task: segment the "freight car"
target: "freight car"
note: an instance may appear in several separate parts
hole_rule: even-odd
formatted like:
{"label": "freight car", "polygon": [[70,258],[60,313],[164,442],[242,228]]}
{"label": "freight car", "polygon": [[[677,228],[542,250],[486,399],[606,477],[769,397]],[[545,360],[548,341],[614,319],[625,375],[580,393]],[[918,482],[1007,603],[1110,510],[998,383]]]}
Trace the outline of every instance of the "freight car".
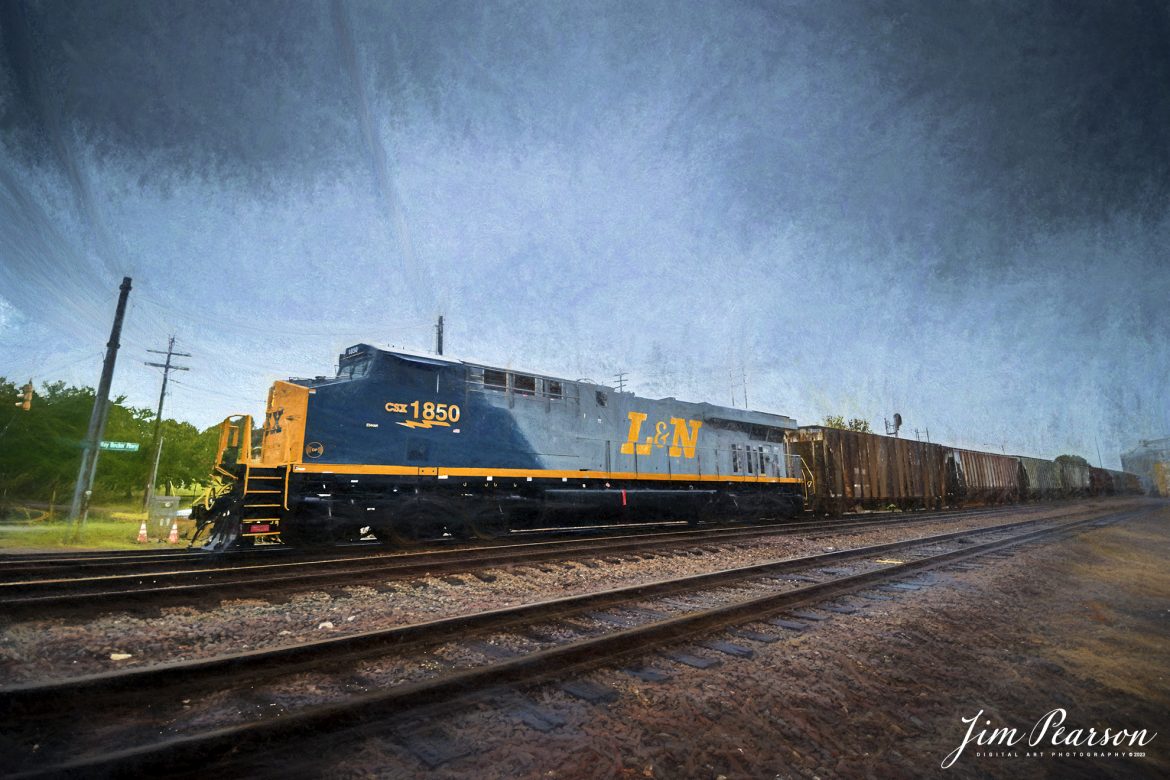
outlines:
{"label": "freight car", "polygon": [[1065,489],[1062,482],[1060,467],[1057,463],[1037,458],[1020,456],[1019,460],[1025,471],[1024,478],[1021,488],[1021,497],[1026,500],[1043,501],[1056,499],[1065,495]]}
{"label": "freight car", "polygon": [[789,433],[788,440],[793,453],[800,457],[809,474],[809,507],[818,514],[838,515],[858,509],[883,509],[892,506],[905,510],[938,507],[952,503],[957,486],[948,477],[947,450],[939,445],[821,426],[808,426]]}
{"label": "freight car", "polygon": [[790,457],[785,435],[797,425],[787,416],[667,399],[649,399],[608,386],[357,344],[340,355],[337,376],[277,381],[270,390],[263,427],[256,433],[247,415],[224,421],[215,468],[216,483],[192,513],[201,529],[210,527],[210,548],[274,537],[293,544],[319,544],[355,538],[369,528],[379,540],[400,545],[443,536],[491,538],[519,529],[606,522],[637,522],[666,518],[691,520],[793,516],[803,510],[805,485],[798,458]]}
{"label": "freight car", "polygon": [[906,510],[1009,503],[1025,500],[1050,500],[1090,496],[1141,493],[1141,485],[1135,475],[1092,467],[1067,460],[1054,461],[956,448],[944,445],[819,426],[805,426],[787,434],[791,451],[801,458],[809,475],[807,506],[817,514],[839,515],[850,511],[895,508]]}
{"label": "freight car", "polygon": [[903,510],[937,508],[974,503],[1003,503],[1020,500],[1023,467],[1019,459],[1011,456],[954,448],[938,444],[818,426],[807,426],[789,434],[788,438],[794,454],[800,456],[811,476],[808,503],[815,512],[836,515],[849,511],[895,507]]}

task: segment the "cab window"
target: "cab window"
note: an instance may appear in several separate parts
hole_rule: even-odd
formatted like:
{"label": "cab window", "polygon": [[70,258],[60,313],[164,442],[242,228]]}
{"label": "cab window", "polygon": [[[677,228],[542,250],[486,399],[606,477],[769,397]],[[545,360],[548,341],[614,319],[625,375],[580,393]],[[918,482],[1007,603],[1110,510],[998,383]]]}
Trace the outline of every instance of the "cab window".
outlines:
{"label": "cab window", "polygon": [[483,383],[485,388],[503,391],[507,389],[507,373],[503,371],[488,369],[483,369]]}
{"label": "cab window", "polygon": [[536,395],[536,378],[532,376],[513,374],[513,388],[515,393],[522,395]]}

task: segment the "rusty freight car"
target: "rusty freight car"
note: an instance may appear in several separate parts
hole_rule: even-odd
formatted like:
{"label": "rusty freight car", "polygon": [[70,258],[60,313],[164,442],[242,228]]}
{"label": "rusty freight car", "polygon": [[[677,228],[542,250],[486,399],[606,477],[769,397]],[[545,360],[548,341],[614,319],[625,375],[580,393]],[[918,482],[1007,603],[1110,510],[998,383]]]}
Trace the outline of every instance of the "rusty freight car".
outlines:
{"label": "rusty freight car", "polygon": [[953,504],[960,505],[965,503],[986,504],[1008,503],[1018,501],[1021,494],[1021,485],[1027,482],[1026,472],[1017,457],[955,448],[948,450],[948,480],[952,482],[948,487],[948,493],[954,496]]}
{"label": "rusty freight car", "polygon": [[791,452],[802,457],[808,484],[807,506],[816,513],[836,515],[860,509],[884,509],[892,505],[902,509],[936,508],[951,503],[953,496],[947,496],[946,463],[951,450],[940,445],[819,426],[811,426],[788,432],[787,439]]}
{"label": "rusty freight car", "polygon": [[1144,492],[1140,479],[1136,474],[1128,473],[1124,471],[1108,470],[1113,480],[1114,493],[1118,495],[1139,495]]}

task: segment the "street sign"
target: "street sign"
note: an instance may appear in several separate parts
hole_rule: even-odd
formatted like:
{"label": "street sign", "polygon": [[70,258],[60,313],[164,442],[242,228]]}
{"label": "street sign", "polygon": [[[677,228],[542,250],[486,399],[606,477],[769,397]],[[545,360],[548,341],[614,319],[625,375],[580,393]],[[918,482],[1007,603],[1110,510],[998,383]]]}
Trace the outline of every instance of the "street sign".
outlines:
{"label": "street sign", "polygon": [[139,450],[139,443],[112,441],[100,441],[100,449],[110,451],[125,451],[134,452]]}

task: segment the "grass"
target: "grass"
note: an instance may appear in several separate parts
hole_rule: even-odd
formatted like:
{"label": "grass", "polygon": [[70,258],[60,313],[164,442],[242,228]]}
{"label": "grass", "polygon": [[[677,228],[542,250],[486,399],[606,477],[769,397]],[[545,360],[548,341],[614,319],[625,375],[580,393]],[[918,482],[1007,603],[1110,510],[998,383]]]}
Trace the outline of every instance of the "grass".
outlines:
{"label": "grass", "polygon": [[[15,552],[78,550],[113,550],[152,549],[165,546],[170,527],[169,523],[162,525],[157,521],[147,524],[149,542],[142,544],[136,542],[140,527],[147,517],[139,502],[127,502],[123,504],[93,507],[84,525],[79,529],[66,519],[67,507],[57,507],[51,518],[44,509],[26,508],[15,505],[6,520],[0,523],[0,551]],[[175,547],[184,547],[194,524],[186,518],[178,518],[180,541]],[[189,496],[182,503],[189,504]]]}

